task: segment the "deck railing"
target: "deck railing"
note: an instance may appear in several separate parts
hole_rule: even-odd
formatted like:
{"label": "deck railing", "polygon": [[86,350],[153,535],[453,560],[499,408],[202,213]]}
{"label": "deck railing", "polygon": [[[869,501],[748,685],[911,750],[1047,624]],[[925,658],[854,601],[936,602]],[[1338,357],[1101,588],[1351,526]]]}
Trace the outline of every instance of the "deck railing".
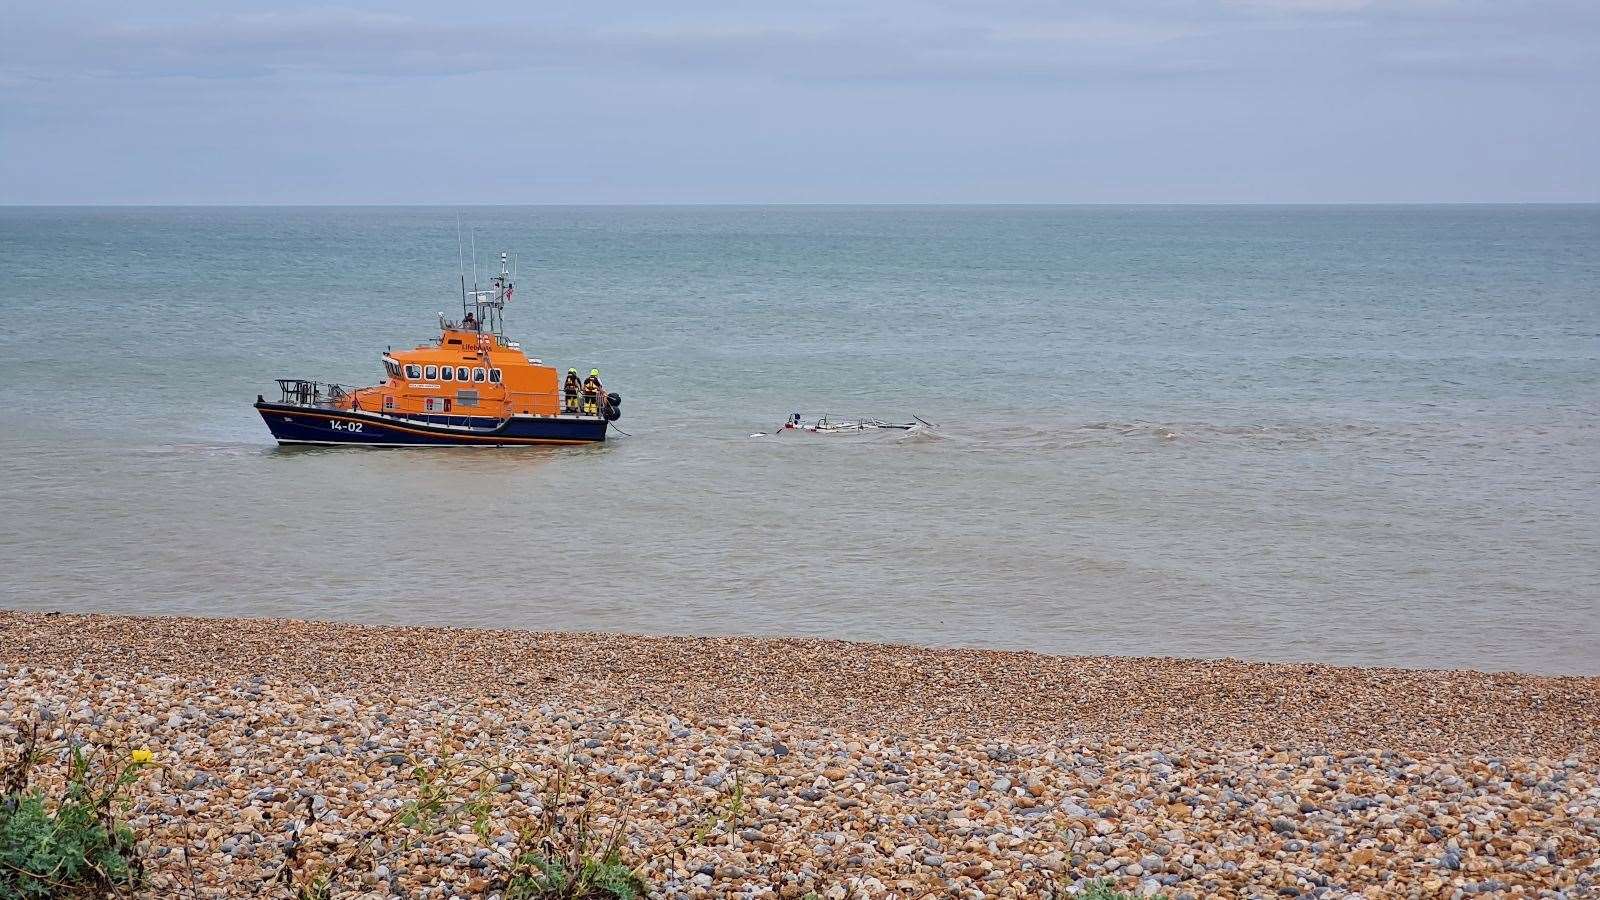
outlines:
{"label": "deck railing", "polygon": [[[471,419],[498,418],[503,403],[509,401],[512,410],[530,409],[537,406],[536,399],[548,399],[548,394],[528,392],[501,392],[484,394],[483,388],[499,388],[497,383],[472,383],[480,393],[475,405],[463,405],[454,397],[441,397],[450,402],[450,409],[432,412],[388,409],[366,409],[361,411],[422,423],[450,425],[456,427],[481,427]],[[357,395],[370,389],[353,389],[339,384],[300,379],[275,379],[281,388],[283,404],[313,408],[336,409],[357,409]],[[598,401],[599,411],[593,414],[585,412],[585,398],[580,394],[576,413],[568,409],[565,396],[558,393],[556,415],[565,416],[577,415],[584,418],[601,418],[605,403],[603,394]]]}
{"label": "deck railing", "polygon": [[334,383],[326,383],[301,379],[276,379],[282,392],[282,403],[312,407],[331,407],[344,405],[348,403],[353,392],[350,388]]}

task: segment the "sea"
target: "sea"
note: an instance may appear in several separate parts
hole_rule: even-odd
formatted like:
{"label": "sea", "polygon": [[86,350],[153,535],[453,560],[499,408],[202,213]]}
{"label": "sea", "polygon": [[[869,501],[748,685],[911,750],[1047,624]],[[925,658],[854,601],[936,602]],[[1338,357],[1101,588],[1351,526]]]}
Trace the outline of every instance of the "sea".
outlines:
{"label": "sea", "polygon": [[[1600,674],[1600,205],[1563,206],[999,206],[0,208],[0,608],[210,616],[263,616],[565,631],[820,637],[1049,652]],[[605,444],[577,448],[443,449],[277,448],[252,406],[282,376],[364,385],[382,380],[381,353],[436,339],[438,314],[460,314],[460,278],[484,283],[503,249],[518,272],[507,332],[546,364],[599,370],[624,414]],[[932,422],[935,428],[842,435],[775,433],[789,414]]]}

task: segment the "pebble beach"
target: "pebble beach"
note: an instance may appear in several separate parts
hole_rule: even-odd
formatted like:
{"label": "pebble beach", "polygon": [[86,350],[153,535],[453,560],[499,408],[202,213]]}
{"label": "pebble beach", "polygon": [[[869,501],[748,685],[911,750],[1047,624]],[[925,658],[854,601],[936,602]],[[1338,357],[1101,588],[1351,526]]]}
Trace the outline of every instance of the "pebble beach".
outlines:
{"label": "pebble beach", "polygon": [[550,785],[566,783],[660,897],[1067,897],[1102,879],[1135,896],[1202,897],[1595,897],[1600,887],[1600,678],[1165,659],[1097,658],[801,640],[627,636],[42,613],[0,613],[0,754],[35,722],[43,739],[152,750],[151,774],[136,785],[128,820],[152,849],[149,896],[293,896],[282,875],[285,841],[314,865],[372,839],[417,790],[417,772],[450,772],[483,796],[483,815],[367,858],[337,897],[494,897],[519,825],[559,801]]}

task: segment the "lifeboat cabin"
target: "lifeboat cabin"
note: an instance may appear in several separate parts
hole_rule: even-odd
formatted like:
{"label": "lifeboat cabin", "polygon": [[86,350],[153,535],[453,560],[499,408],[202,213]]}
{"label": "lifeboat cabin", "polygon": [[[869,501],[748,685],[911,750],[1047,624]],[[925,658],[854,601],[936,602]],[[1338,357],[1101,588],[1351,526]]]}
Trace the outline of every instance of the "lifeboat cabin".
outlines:
{"label": "lifeboat cabin", "polygon": [[604,442],[609,423],[620,417],[620,395],[591,387],[568,403],[559,370],[528,358],[518,343],[506,339],[502,333],[504,308],[514,293],[503,252],[501,270],[488,291],[463,291],[463,317],[459,323],[440,318],[441,335],[436,343],[382,356],[386,378],[376,386],[357,388],[300,379],[278,379],[282,397],[275,402],[258,395],[255,407],[279,444],[399,446],[502,446]]}

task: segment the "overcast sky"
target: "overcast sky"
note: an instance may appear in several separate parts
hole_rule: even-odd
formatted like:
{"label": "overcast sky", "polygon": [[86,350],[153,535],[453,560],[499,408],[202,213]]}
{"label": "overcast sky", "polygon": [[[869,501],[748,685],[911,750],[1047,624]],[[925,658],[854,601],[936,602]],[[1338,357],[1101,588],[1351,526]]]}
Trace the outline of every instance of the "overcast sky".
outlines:
{"label": "overcast sky", "polygon": [[453,203],[1594,201],[1600,198],[1600,0],[892,0],[835,4],[783,0],[552,3],[532,0],[315,4],[161,0],[94,2],[0,0],[0,203]]}

